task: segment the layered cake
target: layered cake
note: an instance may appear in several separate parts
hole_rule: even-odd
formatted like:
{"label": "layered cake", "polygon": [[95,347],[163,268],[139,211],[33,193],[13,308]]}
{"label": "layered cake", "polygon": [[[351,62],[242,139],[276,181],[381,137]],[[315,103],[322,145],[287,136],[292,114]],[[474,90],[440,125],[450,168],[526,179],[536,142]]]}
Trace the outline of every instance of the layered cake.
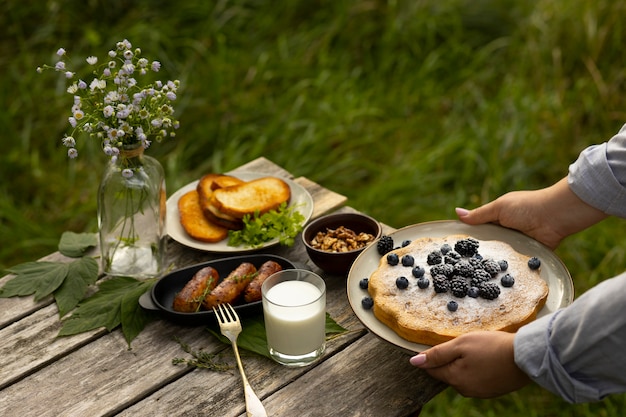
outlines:
{"label": "layered cake", "polygon": [[540,260],[517,252],[507,243],[494,240],[483,241],[464,235],[451,235],[446,237],[417,239],[400,248],[389,251],[382,256],[378,267],[367,280],[366,286],[370,297],[369,303],[377,319],[392,329],[401,337],[412,342],[428,345],[434,345],[474,330],[498,330],[514,332],[523,325],[535,319],[548,297],[548,286],[540,276]]}

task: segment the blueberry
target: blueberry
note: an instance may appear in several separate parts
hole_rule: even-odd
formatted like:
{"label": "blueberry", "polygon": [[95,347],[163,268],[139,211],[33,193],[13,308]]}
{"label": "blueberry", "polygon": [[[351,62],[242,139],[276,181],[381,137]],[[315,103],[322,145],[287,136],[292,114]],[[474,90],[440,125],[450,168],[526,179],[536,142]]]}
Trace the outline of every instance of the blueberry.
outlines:
{"label": "blueberry", "polygon": [[401,261],[403,266],[409,267],[414,265],[414,258],[412,255],[408,255],[408,254],[403,256]]}
{"label": "blueberry", "polygon": [[398,255],[394,253],[391,253],[387,255],[387,260],[388,264],[393,266],[398,265],[399,261],[399,259]]}
{"label": "blueberry", "polygon": [[474,286],[473,286],[469,288],[466,295],[472,298],[478,298],[480,294],[480,291],[478,287]]}
{"label": "blueberry", "polygon": [[506,271],[508,268],[508,262],[505,260],[499,260],[498,263],[500,267],[501,271]]}
{"label": "blueberry", "polygon": [[411,240],[405,240],[403,241],[401,246],[404,247],[408,246],[411,242]]}
{"label": "blueberry", "polygon": [[396,286],[400,289],[404,289],[408,288],[409,284],[409,282],[407,278],[403,276],[401,276],[396,279]]}
{"label": "blueberry", "polygon": [[458,308],[458,304],[456,301],[452,300],[450,300],[447,305],[448,310],[452,312],[456,311]]}
{"label": "blueberry", "polygon": [[368,284],[369,282],[368,278],[364,278],[359,281],[359,285],[361,289],[366,289],[368,288]]}
{"label": "blueberry", "polygon": [[538,270],[541,265],[541,261],[536,257],[531,257],[528,262],[528,265],[531,270]]}
{"label": "blueberry", "polygon": [[514,284],[515,282],[514,277],[507,273],[501,278],[501,282],[502,286],[507,287],[512,287]]}
{"label": "blueberry", "polygon": [[372,298],[370,297],[364,297],[361,302],[363,308],[368,310],[372,308],[374,303]]}
{"label": "blueberry", "polygon": [[448,244],[446,243],[441,246],[440,251],[443,255],[445,255],[451,251],[452,251],[452,247]]}
{"label": "blueberry", "polygon": [[422,276],[418,279],[417,284],[420,289],[425,289],[429,287],[430,282],[428,278]]}
{"label": "blueberry", "polygon": [[425,269],[423,267],[419,266],[415,266],[412,270],[412,274],[415,278],[419,278],[423,277],[425,273]]}

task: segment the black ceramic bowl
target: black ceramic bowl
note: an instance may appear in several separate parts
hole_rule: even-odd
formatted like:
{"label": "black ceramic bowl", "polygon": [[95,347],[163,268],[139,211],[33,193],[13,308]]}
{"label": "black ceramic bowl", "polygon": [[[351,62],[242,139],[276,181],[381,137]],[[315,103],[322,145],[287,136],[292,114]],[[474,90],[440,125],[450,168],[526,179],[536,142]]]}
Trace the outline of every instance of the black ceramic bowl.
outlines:
{"label": "black ceramic bowl", "polygon": [[366,215],[358,213],[336,213],[321,217],[308,224],[303,231],[302,236],[309,258],[321,269],[328,273],[338,275],[346,275],[357,256],[363,251],[365,247],[346,252],[330,252],[315,248],[311,245],[311,241],[319,231],[326,232],[327,229],[335,229],[342,226],[351,230],[357,234],[364,232],[372,234],[376,240],[382,235],[382,228],[379,222],[372,218]]}
{"label": "black ceramic bowl", "polygon": [[[187,313],[175,311],[172,307],[174,298],[197,271],[207,266],[211,266],[217,270],[221,280],[243,262],[250,262],[258,268],[267,261],[271,260],[281,265],[283,269],[296,269],[297,265],[286,259],[278,256],[267,254],[251,254],[205,262],[177,270],[166,275],[157,281],[150,291],[144,294],[139,300],[140,304],[144,309],[158,311],[166,318],[181,324],[196,326],[197,325],[206,325],[213,320],[209,318],[214,315],[213,311],[202,311]],[[251,313],[257,313],[261,311],[262,301],[257,301],[233,306],[237,313],[241,316]]]}

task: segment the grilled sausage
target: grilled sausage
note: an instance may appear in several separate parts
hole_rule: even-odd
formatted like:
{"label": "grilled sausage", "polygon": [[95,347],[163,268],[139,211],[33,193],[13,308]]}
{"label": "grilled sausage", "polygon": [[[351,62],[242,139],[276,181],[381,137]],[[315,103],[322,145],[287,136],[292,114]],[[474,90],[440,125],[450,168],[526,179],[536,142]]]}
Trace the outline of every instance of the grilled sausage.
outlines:
{"label": "grilled sausage", "polygon": [[282,266],[275,262],[270,260],[266,262],[259,267],[257,276],[248,284],[244,291],[244,298],[245,302],[252,302],[261,300],[261,287],[264,281],[271,275],[277,272],[282,270]]}
{"label": "grilled sausage", "polygon": [[205,309],[210,310],[219,304],[228,303],[234,303],[240,296],[245,288],[256,275],[257,270],[253,264],[246,262],[241,264],[234,270],[221,282],[213,290],[204,300],[202,305]]}
{"label": "grilled sausage", "polygon": [[181,312],[197,312],[203,300],[216,286],[219,280],[219,273],[213,268],[208,266],[196,272],[192,278],[175,297],[173,303],[173,310]]}

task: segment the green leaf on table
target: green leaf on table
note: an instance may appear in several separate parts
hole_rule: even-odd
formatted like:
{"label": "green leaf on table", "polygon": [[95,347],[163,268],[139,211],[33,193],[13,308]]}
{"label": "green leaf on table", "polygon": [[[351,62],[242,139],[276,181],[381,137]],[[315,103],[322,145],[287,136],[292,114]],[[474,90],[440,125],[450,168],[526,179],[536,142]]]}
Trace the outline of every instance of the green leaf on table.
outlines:
{"label": "green leaf on table", "polygon": [[7,282],[0,290],[0,297],[6,298],[16,296],[24,296],[34,294],[35,301],[38,301],[52,293],[61,286],[68,274],[70,264],[57,262],[28,262],[17,265],[7,270],[7,271],[17,275]]}
{"label": "green leaf on table", "polygon": [[54,295],[59,311],[60,318],[75,308],[81,300],[85,297],[88,286],[95,284],[98,274],[98,265],[94,258],[88,257],[84,257],[70,263],[68,273],[62,284],[58,289],[54,291]]}
{"label": "green leaf on table", "polygon": [[[267,346],[265,326],[264,321],[262,316],[256,316],[252,317],[245,317],[241,318],[242,326],[242,331],[237,340],[238,347],[265,356],[269,358],[269,350]],[[326,313],[326,320],[325,329],[327,337],[346,332],[347,330],[334,321],[328,313]],[[219,326],[216,324],[208,327],[208,331],[218,338],[222,343],[230,344],[229,340],[220,333]]]}
{"label": "green leaf on table", "polygon": [[120,326],[129,345],[150,320],[150,315],[144,315],[143,311],[139,313],[140,308],[138,301],[139,297],[153,286],[156,280],[146,280],[142,281],[127,277],[115,277],[101,283],[97,292],[80,303],[72,315],[64,321],[58,336],[68,336],[104,327],[109,332]]}
{"label": "green leaf on table", "polygon": [[97,244],[97,235],[93,233],[76,233],[67,231],[62,234],[58,247],[59,252],[66,256],[75,258],[83,256],[89,249],[95,247]]}

